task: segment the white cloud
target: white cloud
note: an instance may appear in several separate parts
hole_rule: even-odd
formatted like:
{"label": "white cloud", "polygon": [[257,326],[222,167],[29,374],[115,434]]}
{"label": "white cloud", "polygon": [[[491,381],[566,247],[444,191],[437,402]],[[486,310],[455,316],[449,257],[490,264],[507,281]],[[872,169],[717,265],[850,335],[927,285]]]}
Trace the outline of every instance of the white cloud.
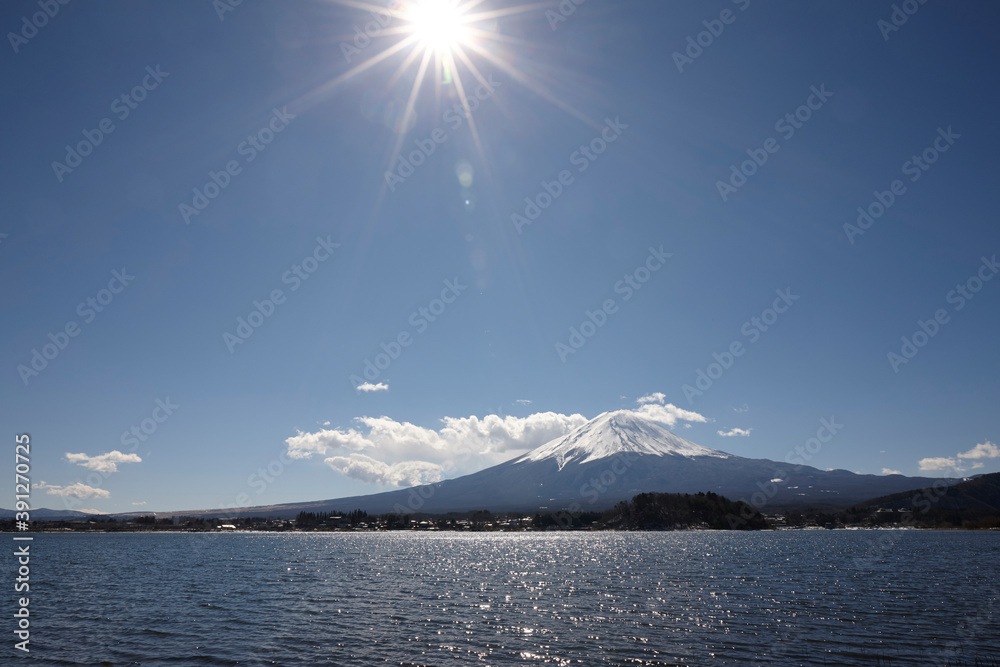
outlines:
{"label": "white cloud", "polygon": [[974,469],[979,469],[984,467],[986,465],[981,462],[977,462],[972,464],[971,468]]}
{"label": "white cloud", "polygon": [[407,487],[441,481],[443,466],[421,461],[404,461],[390,465],[362,454],[353,453],[346,457],[341,456],[331,457],[324,460],[327,465],[349,477],[373,484]]}
{"label": "white cloud", "polygon": [[147,504],[147,501],[140,501],[138,502],[132,502],[131,505],[136,506],[142,506]]}
{"label": "white cloud", "polygon": [[369,392],[388,391],[389,387],[387,383],[381,383],[373,384],[369,382],[361,384],[357,387],[357,391],[364,392]]}
{"label": "white cloud", "polygon": [[533,402],[532,401],[528,399],[517,399],[515,402],[521,405],[529,405]]}
{"label": "white cloud", "polygon": [[91,457],[83,453],[66,453],[65,457],[68,462],[75,463],[90,470],[112,473],[118,471],[117,463],[137,463],[143,460],[137,455],[132,453],[128,454],[123,453],[117,450]]}
{"label": "white cloud", "polygon": [[110,497],[110,493],[106,490],[85,485],[81,483],[77,483],[64,487],[56,485],[50,485],[42,481],[36,484],[32,484],[33,488],[45,490],[47,494],[61,496],[71,496],[79,498],[105,498]]}
{"label": "white cloud", "polygon": [[397,421],[385,416],[356,418],[356,427],[346,428],[322,429],[314,433],[299,432],[286,440],[289,458],[303,459],[318,455],[329,456],[325,460],[331,467],[357,479],[385,484],[401,484],[414,478],[431,479],[436,468],[439,476],[444,471],[462,473],[472,472],[506,460],[557,438],[588,421],[582,414],[566,415],[545,411],[524,417],[489,415],[442,419],[442,426],[437,430]]}
{"label": "white cloud", "polygon": [[698,413],[679,408],[670,403],[664,405],[660,405],[651,403],[642,404],[638,409],[631,411],[640,416],[660,422],[672,427],[679,421],[696,422],[700,422],[704,423],[708,421],[704,416]]}
{"label": "white cloud", "polygon": [[901,471],[888,468],[884,467],[883,469],[882,467],[882,474],[885,475],[900,475],[904,474]]}
{"label": "white cloud", "polygon": [[748,437],[753,429],[749,429],[733,428],[728,431],[718,430],[717,432],[719,436],[726,437],[734,437],[738,436],[743,437]]}
{"label": "white cloud", "polygon": [[659,392],[655,392],[648,395],[641,397],[637,399],[637,403],[642,404],[650,403],[654,403],[663,404],[666,398],[665,394]]}
{"label": "white cloud", "polygon": [[733,408],[734,412],[741,413],[745,413],[749,411],[749,407],[746,403],[741,407],[739,407]]}
{"label": "white cloud", "polygon": [[977,445],[968,451],[957,455],[960,459],[967,459],[1000,458],[1000,447],[988,441]]}
{"label": "white cloud", "polygon": [[[937,471],[951,468],[958,472],[964,472],[965,468],[959,466],[968,460],[1000,458],[1000,447],[988,441],[976,445],[968,451],[960,453],[953,457],[933,457],[921,459],[919,465],[921,471]],[[978,462],[972,465],[973,470],[984,467],[984,463]]]}
{"label": "white cloud", "polygon": [[506,452],[516,450],[530,450],[563,435],[587,422],[587,418],[579,414],[567,415],[551,412],[543,412],[520,418],[509,416],[487,415],[481,420],[475,416],[464,418],[444,418],[445,427],[440,431],[441,437],[450,442],[474,442],[479,450],[487,452]]}
{"label": "white cloud", "polygon": [[952,468],[957,468],[957,460],[952,457],[930,457],[922,459],[918,462],[919,468],[922,471],[937,471]]}

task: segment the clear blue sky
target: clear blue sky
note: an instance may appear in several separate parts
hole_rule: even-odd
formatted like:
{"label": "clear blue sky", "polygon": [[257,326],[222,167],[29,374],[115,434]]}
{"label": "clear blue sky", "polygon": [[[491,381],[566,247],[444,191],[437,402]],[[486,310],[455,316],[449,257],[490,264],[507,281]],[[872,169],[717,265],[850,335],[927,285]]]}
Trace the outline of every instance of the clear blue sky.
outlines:
{"label": "clear blue sky", "polygon": [[[580,421],[659,391],[677,432],[700,444],[747,456],[782,460],[831,417],[845,426],[808,461],[816,467],[926,475],[1000,471],[990,443],[1000,442],[1000,282],[988,260],[1000,252],[996,197],[1000,140],[996,123],[999,7],[990,2],[926,3],[891,32],[892,2],[586,2],[562,22],[539,8],[490,19],[468,59],[493,84],[467,120],[454,112],[458,79],[471,97],[479,84],[463,61],[450,78],[431,65],[408,120],[405,108],[421,59],[393,80],[410,47],[349,78],[347,72],[405,37],[406,19],[395,18],[359,53],[345,47],[373,16],[332,2],[248,3],[224,12],[210,2],[71,2],[33,31],[38,3],[19,0],[2,4],[3,217],[0,227],[2,413],[10,451],[0,470],[11,474],[15,432],[32,435],[33,506],[61,507],[72,484],[91,486],[72,506],[109,512],[213,507],[246,494],[257,505],[380,491],[418,471],[448,477],[498,461]],[[463,430],[441,434],[444,417],[464,427],[491,414],[507,418],[452,466]],[[744,352],[700,394],[683,390],[737,341]],[[224,338],[276,289],[281,301],[245,341]],[[898,179],[893,203],[861,234],[844,230]],[[905,364],[889,360],[940,309],[941,324]],[[435,149],[413,172],[393,161],[399,141],[406,157],[421,144]],[[26,372],[51,335],[66,345],[36,374]],[[389,363],[373,380],[388,390],[356,391],[367,361]],[[948,294],[978,274],[991,277],[971,299]],[[607,304],[593,335],[580,340],[570,334]],[[79,162],[65,150],[89,139],[101,139]],[[401,335],[407,344],[394,359],[375,357]],[[154,415],[138,445],[121,435]],[[763,163],[730,182],[731,172],[754,155]],[[269,482],[250,477],[270,463],[282,472]],[[534,216],[526,197],[546,206],[530,225],[511,215]],[[199,200],[213,172],[224,187]],[[517,6],[485,0],[472,13]],[[931,165],[904,164],[930,147]],[[774,322],[764,332],[750,318]]]}

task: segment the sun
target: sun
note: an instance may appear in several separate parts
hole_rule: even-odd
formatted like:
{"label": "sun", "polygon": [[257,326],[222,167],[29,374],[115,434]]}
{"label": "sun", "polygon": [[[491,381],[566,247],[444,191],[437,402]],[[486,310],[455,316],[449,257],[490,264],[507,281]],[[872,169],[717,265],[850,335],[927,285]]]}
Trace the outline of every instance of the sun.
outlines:
{"label": "sun", "polygon": [[506,78],[584,123],[598,130],[603,126],[561,99],[549,86],[559,76],[537,76],[539,62],[525,55],[537,52],[537,46],[519,35],[525,31],[516,21],[538,21],[538,12],[554,0],[508,0],[502,8],[490,8],[497,0],[334,0],[328,1],[367,12],[376,19],[365,22],[363,30],[355,25],[353,35],[345,33],[341,46],[349,63],[371,43],[379,45],[365,51],[359,63],[308,92],[307,96],[320,99],[344,82],[365,73],[372,74],[379,68],[386,78],[375,86],[391,92],[404,78],[410,82],[410,91],[404,103],[393,108],[392,127],[398,134],[386,162],[394,165],[407,139],[407,129],[416,124],[419,102],[428,87],[433,87],[434,103],[441,108],[458,104],[473,145],[489,178],[489,164],[473,112],[485,91],[492,95],[495,78]]}
{"label": "sun", "polygon": [[469,44],[471,33],[467,26],[463,16],[464,12],[458,0],[412,0],[407,9],[407,18],[412,34],[418,43],[428,50],[440,54],[449,53],[457,47]]}

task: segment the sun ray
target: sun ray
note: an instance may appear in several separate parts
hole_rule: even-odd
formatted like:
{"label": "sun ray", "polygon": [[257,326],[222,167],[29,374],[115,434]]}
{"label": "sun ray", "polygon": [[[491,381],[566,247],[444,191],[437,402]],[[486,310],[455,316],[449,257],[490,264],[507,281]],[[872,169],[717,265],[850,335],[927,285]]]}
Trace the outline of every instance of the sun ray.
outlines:
{"label": "sun ray", "polygon": [[601,125],[574,108],[564,103],[549,92],[529,79],[527,75],[502,60],[487,50],[475,44],[470,44],[468,47],[504,71],[513,79],[546,101],[576,118],[594,129],[600,129]]}
{"label": "sun ray", "polygon": [[548,9],[552,7],[552,3],[547,3],[543,2],[530,5],[521,5],[500,10],[493,10],[466,17],[469,22],[478,22],[500,18],[542,9]]}
{"label": "sun ray", "polygon": [[343,6],[370,12],[377,14],[386,14],[398,18],[403,16],[403,11],[388,8],[384,5],[374,4],[357,0],[334,0],[335,3]]}
{"label": "sun ray", "polygon": [[411,50],[411,52],[393,74],[387,82],[387,87],[391,89],[396,85],[404,73],[409,69],[413,62],[424,54],[418,49]]}
{"label": "sun ray", "polygon": [[[409,120],[414,109],[418,92],[423,82],[428,63],[431,55],[430,51],[424,50],[424,57],[417,74],[408,99],[404,112],[402,123],[403,128],[409,127]],[[395,163],[401,152],[403,143],[406,137],[406,131],[398,132],[397,139],[390,158],[389,163],[390,167]],[[383,194],[388,184],[383,184],[382,192]]]}
{"label": "sun ray", "polygon": [[485,151],[482,145],[473,115],[468,103],[468,98],[465,92],[461,77],[457,72],[456,68],[455,82],[469,125],[474,144],[486,171],[489,177],[492,178],[489,172],[489,162],[486,158]]}
{"label": "sun ray", "polygon": [[417,40],[411,35],[392,46],[387,48],[374,56],[348,71],[323,84],[311,93],[318,96],[331,90],[340,84],[369,69],[409,46]]}

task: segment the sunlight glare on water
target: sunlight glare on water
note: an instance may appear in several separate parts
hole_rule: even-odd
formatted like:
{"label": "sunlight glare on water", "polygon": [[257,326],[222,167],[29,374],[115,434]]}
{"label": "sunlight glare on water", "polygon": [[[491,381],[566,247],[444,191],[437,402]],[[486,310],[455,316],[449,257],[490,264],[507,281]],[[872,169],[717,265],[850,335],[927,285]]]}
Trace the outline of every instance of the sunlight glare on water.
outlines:
{"label": "sunlight glare on water", "polygon": [[411,533],[38,535],[38,607],[34,664],[156,663],[157,659],[209,665],[536,664],[676,665],[727,664],[871,665],[876,656],[893,659],[892,665],[925,664],[952,644],[967,658],[1000,653],[996,617],[981,602],[990,599],[996,609],[1000,534],[907,532],[893,550],[879,550],[873,531],[815,531],[773,533],[722,532],[506,534]]}

